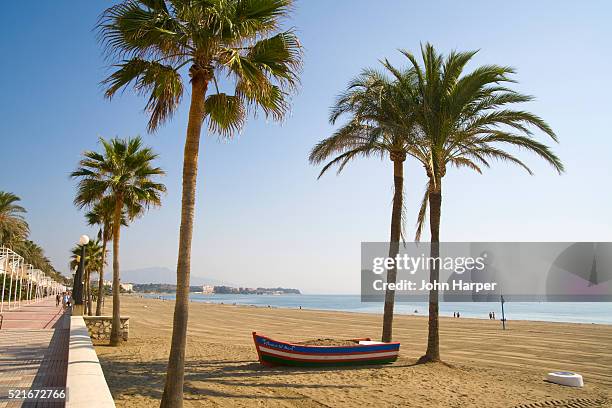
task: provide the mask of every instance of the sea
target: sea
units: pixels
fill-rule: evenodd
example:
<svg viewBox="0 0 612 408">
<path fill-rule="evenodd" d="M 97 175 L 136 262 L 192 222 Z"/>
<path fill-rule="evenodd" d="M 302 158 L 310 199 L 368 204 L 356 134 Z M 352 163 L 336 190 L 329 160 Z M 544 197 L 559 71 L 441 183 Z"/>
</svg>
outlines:
<svg viewBox="0 0 612 408">
<path fill-rule="evenodd" d="M 383 303 L 361 302 L 361 297 L 357 295 L 315 295 L 311 294 L 271 295 L 206 294 L 190 293 L 191 302 L 197 302 L 264 307 L 299 309 L 305 309 L 382 314 L 383 308 Z M 612 302 L 504 302 L 504 315 L 507 320 L 522 320 L 600 324 L 612 325 Z M 440 302 L 440 315 L 452 317 L 454 313 L 459 313 L 461 317 L 472 318 L 489 319 L 489 312 L 494 312 L 498 320 L 502 318 L 502 308 L 500 303 L 484 302 Z M 409 303 L 399 302 L 395 306 L 395 314 L 420 315 L 428 315 L 428 305 L 424 302 Z M 168 300 L 174 300 L 175 294 L 143 294 L 148 298 L 162 298 Z"/>
</svg>

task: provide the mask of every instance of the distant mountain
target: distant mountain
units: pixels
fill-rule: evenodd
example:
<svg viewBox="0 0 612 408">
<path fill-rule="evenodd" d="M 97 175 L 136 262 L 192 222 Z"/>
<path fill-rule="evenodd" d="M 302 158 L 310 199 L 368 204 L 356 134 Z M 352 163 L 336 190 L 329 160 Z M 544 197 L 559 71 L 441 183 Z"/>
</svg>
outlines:
<svg viewBox="0 0 612 408">
<path fill-rule="evenodd" d="M 167 284 L 176 284 L 176 271 L 165 267 L 148 267 L 150 268 L 145 268 L 129 270 L 121 270 L 121 281 L 125 283 L 146 284 L 146 283 Z M 211 285 L 215 286 L 220 285 L 224 285 L 233 286 L 230 283 L 223 281 L 195 276 L 192 274 L 190 277 L 190 285 Z M 110 279 L 110 273 L 108 279 Z"/>
</svg>

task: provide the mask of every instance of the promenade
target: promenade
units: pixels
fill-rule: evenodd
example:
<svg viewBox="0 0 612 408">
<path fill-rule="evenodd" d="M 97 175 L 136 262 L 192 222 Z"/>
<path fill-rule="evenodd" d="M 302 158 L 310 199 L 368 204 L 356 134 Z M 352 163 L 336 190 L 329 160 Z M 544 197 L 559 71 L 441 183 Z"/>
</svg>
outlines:
<svg viewBox="0 0 612 408">
<path fill-rule="evenodd" d="M 0 408 L 27 407 L 44 407 L 55 408 L 64 407 L 64 402 L 24 402 L 7 399 L 7 393 L 9 389 L 43 389 L 51 387 L 65 387 L 67 369 L 70 320 L 61 307 L 56 307 L 54 296 L 33 304 L 25 305 L 16 310 L 4 311 L 2 326 L 0 330 Z"/>
</svg>

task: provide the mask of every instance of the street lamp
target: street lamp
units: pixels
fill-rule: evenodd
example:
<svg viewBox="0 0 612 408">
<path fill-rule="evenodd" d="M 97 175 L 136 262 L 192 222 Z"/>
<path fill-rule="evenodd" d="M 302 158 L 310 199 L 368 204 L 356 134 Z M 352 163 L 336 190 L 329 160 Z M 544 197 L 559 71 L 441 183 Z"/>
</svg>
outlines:
<svg viewBox="0 0 612 408">
<path fill-rule="evenodd" d="M 82 235 L 79 240 L 79 244 L 81 247 L 81 251 L 80 260 L 75 276 L 73 286 L 73 290 L 72 297 L 74 304 L 73 314 L 78 315 L 83 315 L 83 278 L 85 266 L 86 246 L 89 242 L 89 237 L 86 235 Z"/>
</svg>

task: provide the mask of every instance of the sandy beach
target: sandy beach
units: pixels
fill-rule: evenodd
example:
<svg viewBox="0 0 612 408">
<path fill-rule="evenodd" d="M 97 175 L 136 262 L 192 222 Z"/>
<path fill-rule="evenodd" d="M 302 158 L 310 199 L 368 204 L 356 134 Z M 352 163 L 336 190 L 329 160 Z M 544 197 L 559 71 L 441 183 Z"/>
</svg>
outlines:
<svg viewBox="0 0 612 408">
<path fill-rule="evenodd" d="M 380 335 L 381 319 L 379 315 L 207 304 L 192 302 L 190 310 L 185 386 L 185 406 L 240 407 L 344 407 L 367 406 L 446 407 L 513 407 L 558 400 L 558 405 L 543 406 L 612 407 L 612 326 L 597 325 L 509 321 L 509 329 L 502 332 L 499 321 L 441 318 L 441 354 L 448 365 L 415 365 L 416 360 L 423 352 L 426 344 L 427 318 L 411 316 L 395 316 L 395 340 L 402 342 L 400 358 L 393 364 L 377 368 L 369 367 L 346 369 L 265 368 L 258 364 L 250 332 L 255 331 L 280 339 L 296 341 L 320 337 L 345 338 L 369 336 L 376 340 Z M 171 333 L 173 302 L 125 295 L 122 300 L 122 315 L 130 315 L 130 340 L 117 349 L 100 344 L 96 348 L 109 386 L 118 407 L 143 407 L 156 405 L 162 393 Z M 576 389 L 543 382 L 544 375 L 551 370 L 568 370 L 581 373 L 585 380 L 585 388 Z"/>
</svg>

